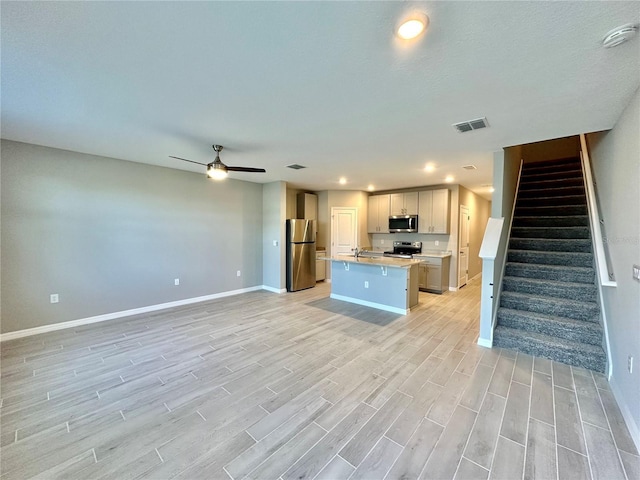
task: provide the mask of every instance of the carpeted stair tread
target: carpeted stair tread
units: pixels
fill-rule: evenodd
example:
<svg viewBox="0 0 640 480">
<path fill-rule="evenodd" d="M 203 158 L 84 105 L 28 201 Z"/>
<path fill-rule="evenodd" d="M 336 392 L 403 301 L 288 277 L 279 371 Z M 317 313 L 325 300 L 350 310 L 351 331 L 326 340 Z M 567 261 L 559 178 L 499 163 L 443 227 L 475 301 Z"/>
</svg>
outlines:
<svg viewBox="0 0 640 480">
<path fill-rule="evenodd" d="M 557 197 L 577 195 L 585 195 L 585 191 L 584 186 L 558 186 L 554 188 L 532 189 L 522 190 L 518 192 L 518 199 L 524 199 L 544 197 L 552 198 Z"/>
<path fill-rule="evenodd" d="M 513 238 L 517 238 L 521 239 L 525 238 L 536 239 L 590 239 L 590 232 L 588 226 L 577 226 L 575 227 L 552 228 L 548 227 L 512 227 L 511 233 Z"/>
<path fill-rule="evenodd" d="M 536 264 L 572 266 L 581 267 L 593 267 L 593 257 L 592 253 L 582 252 L 553 252 L 534 250 L 524 250 L 508 249 L 507 261 L 512 262 Z"/>
<path fill-rule="evenodd" d="M 509 249 L 522 250 L 529 250 L 563 252 L 576 252 L 591 253 L 591 241 L 589 238 L 579 239 L 569 239 L 565 238 L 561 239 L 525 237 L 511 237 L 509 245 Z"/>
<path fill-rule="evenodd" d="M 518 351 L 533 355 L 547 358 L 567 364 L 581 367 L 603 373 L 606 365 L 606 355 L 601 346 L 575 342 L 568 340 L 555 338 L 551 336 L 502 326 L 497 326 L 494 332 L 493 342 L 494 346 Z"/>
<path fill-rule="evenodd" d="M 554 205 L 524 206 L 516 206 L 515 212 L 515 216 L 556 216 L 579 215 L 588 215 L 588 210 L 586 204 L 581 205 L 564 205 L 560 206 Z"/>
<path fill-rule="evenodd" d="M 581 165 L 580 157 L 567 157 L 563 158 L 549 160 L 544 160 L 532 162 L 528 162 L 523 165 L 523 168 L 530 169 L 562 168 L 566 167 L 568 165 Z"/>
<path fill-rule="evenodd" d="M 580 176 L 580 178 L 576 178 L 562 179 L 557 179 L 541 181 L 533 182 L 520 182 L 519 190 L 535 189 L 548 188 L 567 187 L 572 186 L 584 186 L 583 180 Z"/>
<path fill-rule="evenodd" d="M 539 182 L 543 181 L 559 179 L 582 178 L 582 171 L 579 169 L 564 170 L 544 172 L 524 170 L 521 175 L 521 183 Z"/>
<path fill-rule="evenodd" d="M 513 217 L 513 226 L 522 227 L 528 226 L 537 227 L 559 227 L 582 226 L 589 226 L 589 219 L 587 215 L 569 215 L 565 216 L 540 216 L 536 217 L 528 216 Z"/>
<path fill-rule="evenodd" d="M 599 322 L 599 316 L 600 312 L 598 303 L 590 302 L 585 302 L 567 299 L 553 298 L 546 296 L 527 293 L 520 293 L 508 291 L 503 291 L 500 297 L 500 307 L 510 308 L 512 309 L 546 314 L 547 315 L 558 316 L 580 320 L 594 322 Z"/>
<path fill-rule="evenodd" d="M 589 322 L 568 318 L 505 308 L 499 308 L 497 314 L 497 324 L 506 327 L 539 333 L 553 336 L 567 340 L 591 344 L 600 346 L 602 343 L 602 328 L 599 323 Z"/>
<path fill-rule="evenodd" d="M 503 291 L 515 292 L 535 295 L 539 296 L 543 295 L 549 298 L 558 298 L 571 300 L 579 298 L 582 301 L 588 303 L 597 303 L 597 291 L 595 285 L 577 282 L 570 282 L 540 279 L 534 279 L 516 276 L 505 276 L 503 280 Z"/>
<path fill-rule="evenodd" d="M 517 276 L 547 280 L 566 281 L 573 283 L 582 283 L 593 284 L 595 277 L 595 270 L 591 267 L 573 267 L 552 265 L 534 264 L 511 262 L 507 262 L 505 270 L 505 275 L 510 276 Z"/>
<path fill-rule="evenodd" d="M 579 195 L 547 196 L 528 198 L 518 198 L 516 205 L 516 210 L 520 207 L 549 206 L 554 206 L 585 205 L 586 203 L 586 196 L 583 194 L 577 194 Z"/>
</svg>

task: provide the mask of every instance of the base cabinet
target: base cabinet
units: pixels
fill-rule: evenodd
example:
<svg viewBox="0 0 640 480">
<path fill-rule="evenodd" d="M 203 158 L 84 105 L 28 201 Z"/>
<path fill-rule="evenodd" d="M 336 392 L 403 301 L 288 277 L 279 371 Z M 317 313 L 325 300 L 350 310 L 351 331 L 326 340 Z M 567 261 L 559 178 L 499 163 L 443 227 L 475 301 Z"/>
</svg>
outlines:
<svg viewBox="0 0 640 480">
<path fill-rule="evenodd" d="M 416 257 L 423 261 L 419 265 L 418 285 L 420 290 L 440 294 L 449 289 L 449 271 L 450 257 L 440 258 L 432 257 L 424 258 Z"/>
<path fill-rule="evenodd" d="M 323 251 L 321 251 L 316 253 L 316 282 L 326 280 L 326 260 L 320 260 L 319 257 L 324 257 L 327 253 Z"/>
</svg>

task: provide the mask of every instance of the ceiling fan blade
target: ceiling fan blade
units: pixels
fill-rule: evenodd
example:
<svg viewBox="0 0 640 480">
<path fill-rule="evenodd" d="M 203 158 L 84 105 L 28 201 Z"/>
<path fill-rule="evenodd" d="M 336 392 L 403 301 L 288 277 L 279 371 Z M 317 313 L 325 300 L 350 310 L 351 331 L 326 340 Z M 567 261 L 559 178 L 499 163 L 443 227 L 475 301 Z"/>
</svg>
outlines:
<svg viewBox="0 0 640 480">
<path fill-rule="evenodd" d="M 226 167 L 227 171 L 245 172 L 262 173 L 266 173 L 266 170 L 262 168 L 241 167 L 234 167 L 228 166 Z"/>
<path fill-rule="evenodd" d="M 200 165 L 207 166 L 207 164 L 202 163 L 186 159 L 178 157 L 173 156 L 169 156 L 169 158 L 172 158 L 188 162 Z"/>
</svg>

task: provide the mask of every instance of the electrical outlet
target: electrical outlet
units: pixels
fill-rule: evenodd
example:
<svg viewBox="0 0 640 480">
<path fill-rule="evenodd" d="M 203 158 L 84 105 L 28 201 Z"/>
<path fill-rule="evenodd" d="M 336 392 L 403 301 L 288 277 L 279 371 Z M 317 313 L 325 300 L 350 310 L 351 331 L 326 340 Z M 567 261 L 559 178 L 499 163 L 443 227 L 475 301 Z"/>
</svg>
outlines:
<svg viewBox="0 0 640 480">
<path fill-rule="evenodd" d="M 237 277 L 240 277 L 241 276 L 241 272 L 239 269 L 237 272 Z"/>
<path fill-rule="evenodd" d="M 640 281 L 640 266 L 638 265 L 633 265 L 633 279 Z"/>
<path fill-rule="evenodd" d="M 628 358 L 628 369 L 629 373 L 632 373 L 633 371 L 633 363 L 634 357 L 631 355 L 629 355 Z"/>
<path fill-rule="evenodd" d="M 380 242 L 381 245 L 384 245 L 384 239 L 381 239 Z"/>
<path fill-rule="evenodd" d="M 370 282 L 366 281 L 364 283 L 364 288 L 369 288 L 369 283 Z"/>
<path fill-rule="evenodd" d="M 278 246 L 278 240 L 273 240 L 273 246 L 276 247 Z"/>
<path fill-rule="evenodd" d="M 54 304 L 59 302 L 59 294 L 51 294 L 50 297 L 50 303 Z"/>
<path fill-rule="evenodd" d="M 434 242 L 435 246 L 439 246 L 439 241 L 437 240 Z"/>
<path fill-rule="evenodd" d="M 180 280 L 179 278 L 175 278 L 174 281 L 174 285 L 177 286 L 180 284 Z"/>
</svg>

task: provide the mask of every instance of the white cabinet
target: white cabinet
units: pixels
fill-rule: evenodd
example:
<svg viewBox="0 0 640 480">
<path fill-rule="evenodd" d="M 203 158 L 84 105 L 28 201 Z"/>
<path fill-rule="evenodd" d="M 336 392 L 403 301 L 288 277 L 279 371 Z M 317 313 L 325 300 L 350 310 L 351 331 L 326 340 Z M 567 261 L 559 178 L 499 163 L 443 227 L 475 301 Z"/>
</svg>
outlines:
<svg viewBox="0 0 640 480">
<path fill-rule="evenodd" d="M 386 194 L 387 195 L 373 195 L 368 197 L 368 220 L 367 224 L 368 228 L 368 233 L 389 233 L 388 226 L 389 215 L 390 195 Z"/>
<path fill-rule="evenodd" d="M 419 233 L 446 234 L 450 234 L 450 191 L 447 189 L 432 190 L 419 192 L 419 206 L 418 221 Z"/>
<path fill-rule="evenodd" d="M 419 265 L 419 289 L 434 293 L 442 293 L 449 289 L 449 275 L 450 257 L 439 258 L 437 257 L 416 257 L 423 261 Z"/>
<path fill-rule="evenodd" d="M 390 215 L 418 215 L 418 201 L 419 199 L 418 192 L 411 192 L 407 193 L 402 193 L 390 194 Z"/>
<path fill-rule="evenodd" d="M 316 251 L 316 282 L 325 280 L 326 276 L 326 261 L 318 259 L 327 255 L 325 251 Z"/>
</svg>

